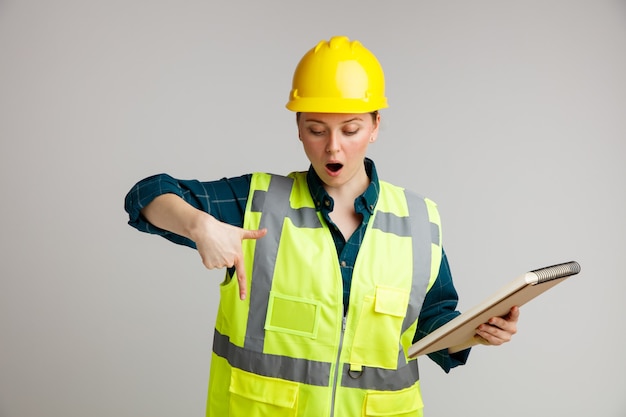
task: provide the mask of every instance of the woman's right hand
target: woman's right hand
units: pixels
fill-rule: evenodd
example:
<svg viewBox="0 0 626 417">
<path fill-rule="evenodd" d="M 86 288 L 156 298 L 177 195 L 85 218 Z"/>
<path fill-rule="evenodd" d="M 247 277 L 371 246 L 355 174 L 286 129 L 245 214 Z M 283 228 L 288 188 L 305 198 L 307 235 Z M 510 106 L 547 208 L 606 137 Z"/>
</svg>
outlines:
<svg viewBox="0 0 626 417">
<path fill-rule="evenodd" d="M 149 222 L 158 227 L 188 238 L 195 242 L 198 251 L 206 268 L 211 269 L 235 266 L 239 285 L 240 299 L 245 299 L 247 290 L 246 272 L 243 258 L 242 243 L 243 239 L 258 239 L 266 235 L 267 229 L 255 230 L 247 230 L 221 222 L 206 212 L 197 209 L 189 204 L 177 195 L 168 193 L 158 196 L 142 209 L 142 214 Z"/>
<path fill-rule="evenodd" d="M 229 268 L 234 266 L 236 270 L 239 288 L 240 299 L 245 300 L 247 293 L 247 281 L 242 249 L 242 243 L 244 239 L 258 239 L 264 237 L 268 229 L 251 230 L 238 227 L 225 223 L 219 221 L 213 217 L 203 212 L 202 215 L 203 218 L 194 229 L 190 232 L 190 238 L 196 243 L 197 249 L 204 265 L 208 269 Z"/>
</svg>

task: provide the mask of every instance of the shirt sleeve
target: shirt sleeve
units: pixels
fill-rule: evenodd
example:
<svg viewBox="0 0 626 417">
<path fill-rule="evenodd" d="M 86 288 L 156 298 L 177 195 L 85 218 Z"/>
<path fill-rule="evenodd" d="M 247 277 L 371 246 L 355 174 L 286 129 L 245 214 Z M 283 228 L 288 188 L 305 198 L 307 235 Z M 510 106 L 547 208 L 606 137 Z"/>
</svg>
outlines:
<svg viewBox="0 0 626 417">
<path fill-rule="evenodd" d="M 458 302 L 458 295 L 453 283 L 450 269 L 445 252 L 443 252 L 438 276 L 435 282 L 426 296 L 420 314 L 414 342 L 417 341 L 461 314 L 456 310 Z M 435 362 L 447 373 L 453 368 L 466 363 L 471 349 L 466 349 L 462 351 L 451 354 L 445 349 L 427 355 Z"/>
<path fill-rule="evenodd" d="M 170 193 L 177 195 L 196 208 L 205 211 L 221 221 L 237 226 L 242 227 L 246 204 L 250 187 L 251 174 L 230 178 L 223 178 L 217 181 L 203 182 L 196 180 L 184 180 L 176 179 L 167 174 L 159 174 L 145 178 L 134 185 L 125 197 L 125 209 L 129 216 L 128 224 L 140 231 L 153 234 L 159 235 L 175 243 L 195 248 L 195 243 L 189 239 L 154 226 L 141 214 L 141 210 L 159 195 Z"/>
</svg>

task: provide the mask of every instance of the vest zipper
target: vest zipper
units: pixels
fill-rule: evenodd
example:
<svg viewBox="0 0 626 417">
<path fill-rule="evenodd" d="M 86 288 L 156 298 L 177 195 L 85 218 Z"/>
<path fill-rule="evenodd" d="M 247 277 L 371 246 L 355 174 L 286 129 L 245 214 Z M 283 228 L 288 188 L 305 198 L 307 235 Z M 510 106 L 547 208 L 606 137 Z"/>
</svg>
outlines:
<svg viewBox="0 0 626 417">
<path fill-rule="evenodd" d="M 331 402 L 330 417 L 334 417 L 335 406 L 335 402 L 336 394 L 338 383 L 340 368 L 340 361 L 342 349 L 345 330 L 346 328 L 347 316 L 344 315 L 342 321 L 342 326 L 341 330 L 336 363 L 333 379 L 332 390 Z"/>
</svg>

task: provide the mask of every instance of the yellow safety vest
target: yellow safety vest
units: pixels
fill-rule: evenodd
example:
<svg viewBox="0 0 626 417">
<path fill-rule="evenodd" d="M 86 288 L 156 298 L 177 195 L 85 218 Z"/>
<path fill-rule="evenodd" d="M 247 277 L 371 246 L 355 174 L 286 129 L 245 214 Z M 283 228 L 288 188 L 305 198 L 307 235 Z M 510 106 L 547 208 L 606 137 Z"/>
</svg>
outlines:
<svg viewBox="0 0 626 417">
<path fill-rule="evenodd" d="M 307 184 L 305 171 L 286 176 L 253 173 L 243 227 L 249 229 L 268 228 L 267 236 L 257 240 L 244 240 L 243 246 L 248 284 L 248 298 L 239 301 L 237 279 L 226 280 L 220 287 L 221 298 L 216 321 L 207 410 L 207 417 L 282 417 L 423 416 L 417 361 L 408 359 L 406 353 L 413 340 L 423 299 L 437 277 L 441 258 L 441 231 L 439 215 L 434 202 L 382 181 L 378 203 L 370 220 L 354 267 L 348 311 L 344 318 L 342 278 L 334 241 L 326 223 L 316 209 Z"/>
</svg>

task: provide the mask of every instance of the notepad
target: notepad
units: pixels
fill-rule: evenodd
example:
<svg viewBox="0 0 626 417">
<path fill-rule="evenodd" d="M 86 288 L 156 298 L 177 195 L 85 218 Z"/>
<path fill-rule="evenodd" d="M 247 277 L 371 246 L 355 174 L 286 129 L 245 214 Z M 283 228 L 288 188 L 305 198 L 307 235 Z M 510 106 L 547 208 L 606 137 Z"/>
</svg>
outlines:
<svg viewBox="0 0 626 417">
<path fill-rule="evenodd" d="M 531 271 L 519 276 L 480 303 L 434 331 L 411 346 L 408 351 L 408 356 L 412 358 L 448 348 L 455 350 L 468 344 L 474 337 L 476 328 L 481 324 L 485 323 L 492 317 L 505 316 L 513 306 L 521 306 L 536 297 L 570 277 L 580 272 L 580 265 L 574 261 L 554 265 Z"/>
</svg>

